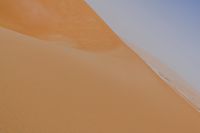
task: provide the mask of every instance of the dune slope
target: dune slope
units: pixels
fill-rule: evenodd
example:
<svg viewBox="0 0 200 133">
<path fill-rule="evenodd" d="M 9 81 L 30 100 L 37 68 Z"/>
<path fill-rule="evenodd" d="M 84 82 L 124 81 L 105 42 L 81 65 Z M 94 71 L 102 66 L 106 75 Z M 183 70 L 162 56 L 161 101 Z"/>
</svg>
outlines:
<svg viewBox="0 0 200 133">
<path fill-rule="evenodd" d="M 162 81 L 134 54 L 125 47 L 121 47 L 113 51 L 104 54 L 98 53 L 90 53 L 60 45 L 34 39 L 4 29 L 0 29 L 0 61 L 1 59 L 0 72 L 0 127 L 1 131 L 10 133 L 14 132 L 25 133 L 30 132 L 41 133 L 46 132 L 50 133 L 59 132 L 79 132 L 83 133 L 102 132 L 113 132 L 117 133 L 126 132 L 160 132 L 164 133 L 173 132 L 189 132 L 198 133 L 200 130 L 199 125 L 200 121 L 200 117 L 198 113 L 186 103 L 183 99 L 178 96 Z"/>
<path fill-rule="evenodd" d="M 38 15 L 35 16 L 30 14 L 29 18 L 23 17 L 25 8 L 16 9 L 15 4 L 19 3 L 28 4 L 23 0 L 14 0 L 12 4 L 7 1 L 1 1 L 1 17 L 0 21 L 3 26 L 11 29 L 17 32 L 2 28 L 0 30 L 0 132 L 11 133 L 53 133 L 57 132 L 62 133 L 134 133 L 199 133 L 200 129 L 199 125 L 200 121 L 200 114 L 180 97 L 166 84 L 134 53 L 125 46 L 120 40 L 88 7 L 83 1 L 69 1 L 68 5 L 79 4 L 71 9 L 72 13 L 76 11 L 75 15 L 81 13 L 77 18 L 84 17 L 84 13 L 93 14 L 85 20 L 91 19 L 95 19 L 95 24 L 87 27 L 83 25 L 78 28 L 66 28 L 67 23 L 60 25 L 64 30 L 57 35 L 56 28 L 51 29 L 51 25 L 52 21 L 48 22 L 49 19 L 43 21 L 44 17 L 35 19 Z M 34 0 L 30 0 L 33 2 L 43 2 L 45 6 L 50 10 L 56 14 L 57 10 L 56 1 Z M 47 28 L 40 26 L 40 24 L 44 24 Z M 68 15 L 63 18 L 69 17 L 74 15 Z M 32 10 L 31 13 L 39 13 Z M 74 19 L 68 18 L 69 22 Z M 84 44 L 87 39 L 87 45 Z M 24 34 L 16 33 L 19 32 Z"/>
<path fill-rule="evenodd" d="M 47 40 L 56 41 L 68 41 L 72 42 L 74 47 L 91 51 L 104 51 L 112 49 L 119 46 L 122 43 L 119 39 L 97 15 L 87 5 L 83 0 L 23 0 L 0 0 L 0 26 L 6 27 L 24 34 L 30 35 L 38 38 Z"/>
</svg>

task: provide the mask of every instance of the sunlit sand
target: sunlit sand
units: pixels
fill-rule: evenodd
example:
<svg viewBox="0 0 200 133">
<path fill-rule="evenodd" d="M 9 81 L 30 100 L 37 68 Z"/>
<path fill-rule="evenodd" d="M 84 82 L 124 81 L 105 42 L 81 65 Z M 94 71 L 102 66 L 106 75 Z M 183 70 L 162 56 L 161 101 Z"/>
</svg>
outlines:
<svg viewBox="0 0 200 133">
<path fill-rule="evenodd" d="M 163 81 L 132 51 L 127 47 L 83 1 L 78 1 L 34 0 L 16 0 L 14 1 L 0 1 L 0 23 L 2 27 L 0 29 L 0 132 L 5 133 L 112 133 L 200 133 L 200 114 L 194 109 L 178 95 Z"/>
</svg>

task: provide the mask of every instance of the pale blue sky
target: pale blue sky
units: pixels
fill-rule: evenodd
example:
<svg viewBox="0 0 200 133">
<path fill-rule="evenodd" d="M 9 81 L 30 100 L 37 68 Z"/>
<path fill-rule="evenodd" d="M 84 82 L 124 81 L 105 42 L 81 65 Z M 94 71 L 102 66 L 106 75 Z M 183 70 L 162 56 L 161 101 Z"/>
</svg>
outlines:
<svg viewBox="0 0 200 133">
<path fill-rule="evenodd" d="M 186 80 L 195 88 L 200 90 L 200 0 L 86 0 L 92 7 L 104 20 L 128 45 L 134 44 L 144 49 L 161 60 L 161 61 L 166 63 Z"/>
</svg>

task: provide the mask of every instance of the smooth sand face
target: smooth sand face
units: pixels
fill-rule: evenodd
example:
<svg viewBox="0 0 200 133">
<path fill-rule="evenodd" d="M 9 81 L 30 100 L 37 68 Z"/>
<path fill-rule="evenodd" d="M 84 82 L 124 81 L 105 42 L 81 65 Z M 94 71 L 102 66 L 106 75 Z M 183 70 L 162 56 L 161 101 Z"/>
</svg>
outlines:
<svg viewBox="0 0 200 133">
<path fill-rule="evenodd" d="M 121 45 L 121 41 L 115 35 L 107 26 L 86 4 L 83 0 L 0 0 L 0 18 L 1 16 L 0 24 L 5 27 L 10 28 L 16 31 L 42 39 L 49 40 L 58 41 L 56 40 L 63 41 L 70 41 L 73 45 L 73 47 L 92 51 L 96 50 L 97 51 L 103 51 L 107 50 L 112 49 Z"/>
<path fill-rule="evenodd" d="M 18 0 L 8 3 L 11 1 L 1 1 L 0 15 L 0 21 L 3 26 L 27 35 L 23 35 L 1 28 L 0 32 L 0 132 L 4 133 L 53 133 L 57 132 L 62 133 L 200 133 L 200 114 L 196 111 L 153 73 L 141 59 L 126 47 L 115 35 L 88 7 L 83 1 L 70 1 L 65 3 L 71 7 L 65 15 L 66 23 L 60 26 L 63 32 L 59 32 L 59 36 L 55 36 L 54 31 L 49 23 L 53 23 L 53 13 L 63 14 L 56 5 L 63 1 L 48 1 Z M 47 7 L 52 13 L 52 21 L 48 19 L 35 19 L 38 15 L 29 16 L 28 9 L 35 5 L 28 2 L 36 3 Z M 26 10 L 22 8 L 15 9 L 24 2 L 31 5 Z M 71 20 L 80 24 L 77 28 Z M 87 25 L 88 20 L 95 24 Z M 82 23 L 81 17 L 86 17 Z M 21 17 L 26 14 L 29 18 Z M 35 39 L 32 37 L 36 37 L 44 40 Z M 78 19 L 70 19 L 74 13 L 73 17 Z M 75 26 L 70 29 L 70 24 Z M 45 24 L 47 28 L 40 25 Z M 38 24 L 34 21 L 40 21 Z M 34 13 L 39 10 L 35 10 Z"/>
</svg>

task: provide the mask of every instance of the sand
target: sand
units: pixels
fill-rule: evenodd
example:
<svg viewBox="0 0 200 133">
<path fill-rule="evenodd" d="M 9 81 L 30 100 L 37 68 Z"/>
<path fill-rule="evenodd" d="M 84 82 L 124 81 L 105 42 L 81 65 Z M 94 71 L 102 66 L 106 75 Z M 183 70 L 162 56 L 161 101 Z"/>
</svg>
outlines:
<svg viewBox="0 0 200 133">
<path fill-rule="evenodd" d="M 62 133 L 200 133 L 200 114 L 194 109 L 182 98 L 178 95 L 149 68 L 135 53 L 125 46 L 125 45 L 83 1 L 77 0 L 60 1 L 52 0 L 4 0 L 0 2 L 0 25 L 5 28 L 0 28 L 0 133 L 53 133 L 57 132 Z"/>
</svg>

